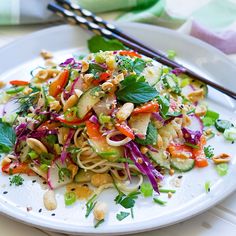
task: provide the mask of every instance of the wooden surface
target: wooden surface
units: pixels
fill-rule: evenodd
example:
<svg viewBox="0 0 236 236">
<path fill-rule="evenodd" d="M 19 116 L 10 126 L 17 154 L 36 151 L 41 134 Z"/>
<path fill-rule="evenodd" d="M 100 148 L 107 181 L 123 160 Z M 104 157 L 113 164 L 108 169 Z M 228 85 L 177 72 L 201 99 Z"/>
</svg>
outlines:
<svg viewBox="0 0 236 236">
<path fill-rule="evenodd" d="M 233 194 L 217 206 L 200 215 L 193 218 L 182 223 L 179 223 L 175 225 L 161 229 L 146 233 L 136 234 L 136 236 L 152 236 L 156 235 L 161 236 L 205 236 L 216 236 L 220 235 L 235 236 L 236 234 L 236 192 Z M 63 234 L 49 232 L 39 229 L 18 223 L 14 221 L 3 216 L 0 216 L 0 235 L 9 236 L 53 236 L 62 236 Z M 0 27 L 0 47 L 5 45 L 21 36 L 50 26 L 51 25 L 43 26 L 22 26 Z M 230 55 L 229 57 L 236 62 L 236 55 Z"/>
</svg>

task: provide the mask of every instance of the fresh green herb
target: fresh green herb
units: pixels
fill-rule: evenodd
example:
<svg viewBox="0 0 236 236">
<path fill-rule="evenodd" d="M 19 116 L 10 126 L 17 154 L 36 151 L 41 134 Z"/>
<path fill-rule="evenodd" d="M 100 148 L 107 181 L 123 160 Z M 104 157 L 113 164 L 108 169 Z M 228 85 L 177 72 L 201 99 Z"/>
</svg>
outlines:
<svg viewBox="0 0 236 236">
<path fill-rule="evenodd" d="M 218 131 L 222 133 L 227 129 L 230 129 L 228 128 L 233 127 L 233 125 L 230 121 L 226 120 L 217 119 L 215 122 L 215 126 Z"/>
<path fill-rule="evenodd" d="M 105 38 L 101 36 L 93 36 L 92 38 L 88 40 L 88 47 L 90 51 L 90 52 L 95 53 L 101 51 L 99 50 L 106 51 L 110 51 L 121 50 L 125 49 L 125 46 L 119 41 L 115 39 L 111 39 L 111 40 Z"/>
<path fill-rule="evenodd" d="M 136 142 L 142 145 L 155 145 L 157 140 L 157 130 L 154 125 L 150 122 L 148 126 L 147 131 L 146 137 L 145 139 L 141 139 L 137 137 L 135 138 L 135 142 Z"/>
<path fill-rule="evenodd" d="M 118 68 L 121 70 L 126 70 L 130 72 L 133 71 L 133 61 L 129 58 L 125 56 L 118 56 L 116 57 Z"/>
<path fill-rule="evenodd" d="M 180 83 L 181 88 L 186 87 L 188 84 L 189 86 L 190 81 L 189 78 L 183 78 Z"/>
<path fill-rule="evenodd" d="M 106 71 L 105 70 L 103 67 L 98 64 L 94 63 L 90 63 L 89 66 L 88 73 L 90 73 L 94 75 L 95 79 L 98 79 L 99 78 L 98 74 L 99 76 L 99 73 Z"/>
<path fill-rule="evenodd" d="M 146 62 L 143 59 L 137 58 L 133 61 L 133 60 L 125 56 L 117 56 L 116 58 L 118 66 L 120 70 L 126 70 L 130 72 L 134 71 L 137 75 L 140 75 L 146 66 Z"/>
<path fill-rule="evenodd" d="M 160 106 L 160 113 L 164 119 L 165 117 L 166 119 L 169 109 L 170 105 L 170 101 L 168 96 L 164 96 L 158 95 L 157 98 L 158 102 Z"/>
<path fill-rule="evenodd" d="M 211 158 L 214 156 L 214 151 L 213 153 L 214 149 L 212 146 L 208 145 L 207 147 L 204 147 L 204 151 L 206 158 L 210 159 Z"/>
<path fill-rule="evenodd" d="M 121 211 L 121 212 L 116 214 L 116 216 L 117 220 L 121 221 L 130 215 L 130 213 Z"/>
<path fill-rule="evenodd" d="M 132 220 L 134 217 L 134 213 L 133 208 L 130 208 Z"/>
<path fill-rule="evenodd" d="M 167 53 L 167 57 L 172 60 L 176 57 L 176 52 L 173 50 L 168 50 Z"/>
<path fill-rule="evenodd" d="M 86 204 L 86 212 L 85 217 L 87 218 L 90 214 L 94 208 L 97 202 L 95 202 L 95 200 L 97 197 L 96 193 L 95 195 L 94 195 L 90 198 Z"/>
<path fill-rule="evenodd" d="M 39 168 L 43 171 L 46 172 L 47 172 L 47 171 L 49 167 L 47 164 L 41 164 Z"/>
<path fill-rule="evenodd" d="M 145 82 L 137 81 L 138 77 L 139 76 L 130 76 L 126 78 L 125 79 L 125 80 L 121 82 L 121 87 L 116 94 L 118 99 L 125 102 L 131 102 L 137 104 L 144 103 L 149 101 L 156 97 L 158 93 L 156 89 L 152 87 L 147 83 Z"/>
<path fill-rule="evenodd" d="M 51 166 L 51 163 L 54 157 L 54 155 L 50 153 L 44 153 L 40 154 L 40 160 L 41 164 L 45 164 L 49 166 L 50 164 Z"/>
<path fill-rule="evenodd" d="M 161 205 L 165 205 L 166 203 L 166 202 L 161 200 L 158 198 L 153 198 L 153 201 L 158 204 Z"/>
<path fill-rule="evenodd" d="M 149 197 L 153 195 L 153 188 L 151 184 L 149 183 L 143 183 L 141 186 L 140 190 L 144 197 Z"/>
<path fill-rule="evenodd" d="M 141 193 L 136 191 L 134 192 L 132 192 L 127 195 L 126 195 L 123 193 L 122 192 L 118 194 L 118 195 L 115 199 L 116 204 L 120 204 L 122 206 L 127 209 L 134 207 L 135 203 L 135 200 L 139 197 L 137 196 Z"/>
<path fill-rule="evenodd" d="M 71 176 L 71 171 L 68 169 L 64 167 L 59 167 L 58 173 L 59 181 L 63 181 L 62 182 L 65 180 L 65 176 L 66 177 L 70 178 Z"/>
<path fill-rule="evenodd" d="M 96 228 L 101 225 L 101 224 L 105 222 L 105 220 L 103 219 L 101 220 L 96 223 L 94 227 Z"/>
<path fill-rule="evenodd" d="M 137 74 L 141 74 L 146 66 L 146 62 L 143 60 L 139 58 L 136 58 L 133 63 L 133 68 L 132 66 L 133 71 Z"/>
<path fill-rule="evenodd" d="M 210 188 L 211 184 L 210 181 L 206 181 L 204 186 L 205 188 L 206 193 L 209 193 L 210 192 Z"/>
<path fill-rule="evenodd" d="M 176 193 L 176 190 L 168 189 L 159 189 L 159 192 L 162 193 L 170 193 L 168 192 L 172 193 Z"/>
<path fill-rule="evenodd" d="M 206 126 L 211 126 L 215 124 L 215 122 L 219 117 L 219 113 L 209 110 L 208 110 L 205 116 L 203 117 L 202 122 L 203 120 L 203 125 Z"/>
<path fill-rule="evenodd" d="M 16 137 L 16 135 L 12 127 L 8 124 L 2 121 L 1 117 L 0 120 L 0 153 L 7 153 L 11 151 L 15 143 Z"/>
<path fill-rule="evenodd" d="M 226 163 L 221 163 L 216 165 L 216 169 L 217 173 L 221 176 L 225 176 L 228 172 L 228 164 Z"/>
<path fill-rule="evenodd" d="M 235 141 L 236 139 L 236 127 L 232 127 L 230 128 L 225 130 L 223 134 L 226 140 L 233 141 Z"/>
<path fill-rule="evenodd" d="M 19 186 L 23 184 L 24 180 L 20 175 L 16 175 L 11 178 L 9 178 L 10 180 L 10 186 L 15 185 L 15 186 Z"/>
<path fill-rule="evenodd" d="M 66 194 L 65 192 L 64 199 L 65 205 L 67 206 L 71 205 L 76 202 L 76 193 L 74 192 L 67 192 Z"/>
<path fill-rule="evenodd" d="M 47 143 L 52 144 L 50 145 L 56 144 L 58 139 L 56 135 L 49 135 L 45 137 L 47 138 L 46 139 Z"/>
</svg>

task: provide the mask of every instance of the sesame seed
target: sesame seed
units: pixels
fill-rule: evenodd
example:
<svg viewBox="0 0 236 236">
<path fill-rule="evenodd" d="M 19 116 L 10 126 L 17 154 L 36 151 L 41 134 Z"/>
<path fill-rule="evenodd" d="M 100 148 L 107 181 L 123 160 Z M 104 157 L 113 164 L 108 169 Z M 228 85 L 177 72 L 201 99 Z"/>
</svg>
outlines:
<svg viewBox="0 0 236 236">
<path fill-rule="evenodd" d="M 52 212 L 51 216 L 55 216 L 57 214 L 53 213 Z"/>
<path fill-rule="evenodd" d="M 180 175 L 179 174 L 178 179 L 180 179 L 184 176 Z"/>
<path fill-rule="evenodd" d="M 32 180 L 32 183 L 35 183 L 36 181 L 37 180 Z"/>
<path fill-rule="evenodd" d="M 39 209 L 38 212 L 41 213 L 42 211 L 42 209 Z"/>
<path fill-rule="evenodd" d="M 4 190 L 3 194 L 7 194 L 9 192 L 5 191 Z"/>
</svg>

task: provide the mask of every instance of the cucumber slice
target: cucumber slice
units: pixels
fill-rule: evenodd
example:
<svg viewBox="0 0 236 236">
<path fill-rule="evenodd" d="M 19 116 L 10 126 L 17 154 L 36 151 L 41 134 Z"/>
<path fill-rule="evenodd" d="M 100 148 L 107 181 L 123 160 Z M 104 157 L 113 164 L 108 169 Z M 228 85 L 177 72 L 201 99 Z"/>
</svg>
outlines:
<svg viewBox="0 0 236 236">
<path fill-rule="evenodd" d="M 178 84 L 178 82 L 175 75 L 173 74 L 165 74 L 161 77 L 163 82 L 164 87 L 169 89 L 173 92 L 177 94 L 180 94 L 181 92 L 181 90 Z"/>
<path fill-rule="evenodd" d="M 230 121 L 226 120 L 217 119 L 215 122 L 215 126 L 218 131 L 223 133 L 225 130 L 231 128 L 229 127 L 233 127 L 233 125 Z"/>
<path fill-rule="evenodd" d="M 172 167 L 177 170 L 182 172 L 186 172 L 189 171 L 194 168 L 194 163 L 195 163 L 193 159 L 186 159 L 176 158 L 172 158 L 171 161 L 171 167 Z"/>
<path fill-rule="evenodd" d="M 149 153 L 151 157 L 158 165 L 167 169 L 170 169 L 170 162 L 169 158 L 165 155 L 164 154 L 163 152 L 157 152 L 159 153 L 150 151 L 147 153 Z"/>
<path fill-rule="evenodd" d="M 146 67 L 142 73 L 142 75 L 145 77 L 146 83 L 147 81 L 150 86 L 155 86 L 160 79 L 162 72 L 162 66 L 159 62 L 158 65 Z"/>
<path fill-rule="evenodd" d="M 91 110 L 94 105 L 100 101 L 100 99 L 105 95 L 102 92 L 100 87 L 94 87 L 88 90 L 84 93 L 83 93 L 78 102 L 78 116 L 80 119 L 84 118 L 85 115 Z"/>
<path fill-rule="evenodd" d="M 113 147 L 108 144 L 107 143 L 105 139 L 104 137 L 104 139 L 94 140 L 95 139 L 90 139 L 88 140 L 90 145 L 97 154 L 102 157 L 108 160 L 109 161 L 114 162 L 119 158 L 123 157 L 123 149 L 120 147 Z"/>
</svg>

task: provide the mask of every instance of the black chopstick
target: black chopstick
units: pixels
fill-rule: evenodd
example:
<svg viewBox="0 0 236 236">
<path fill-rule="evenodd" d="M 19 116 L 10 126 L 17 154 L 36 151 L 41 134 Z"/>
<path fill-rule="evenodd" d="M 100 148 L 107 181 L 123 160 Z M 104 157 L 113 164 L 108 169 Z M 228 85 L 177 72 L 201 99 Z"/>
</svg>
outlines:
<svg viewBox="0 0 236 236">
<path fill-rule="evenodd" d="M 54 3 L 50 3 L 48 6 L 48 9 L 54 12 L 58 15 L 64 18 L 70 23 L 72 24 L 76 24 L 99 35 L 101 35 L 105 37 L 110 39 L 114 38 L 120 41 L 125 45 L 130 48 L 146 56 L 154 59 L 163 64 L 173 68 L 178 67 L 182 68 L 184 69 L 184 73 L 200 81 L 209 85 L 214 88 L 231 97 L 236 100 L 236 93 L 232 91 L 227 89 L 220 85 L 205 78 L 186 68 L 159 54 L 158 54 L 154 51 L 149 50 L 145 48 L 144 48 L 132 40 L 132 41 L 129 40 L 116 33 L 93 22 L 91 22 L 87 19 L 78 15 L 77 15 L 73 12 L 67 9 L 66 9 L 59 5 Z"/>
</svg>

